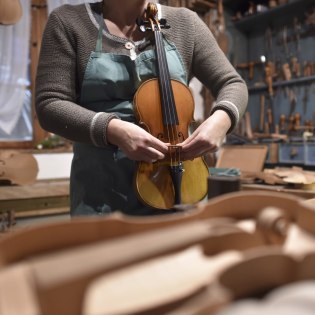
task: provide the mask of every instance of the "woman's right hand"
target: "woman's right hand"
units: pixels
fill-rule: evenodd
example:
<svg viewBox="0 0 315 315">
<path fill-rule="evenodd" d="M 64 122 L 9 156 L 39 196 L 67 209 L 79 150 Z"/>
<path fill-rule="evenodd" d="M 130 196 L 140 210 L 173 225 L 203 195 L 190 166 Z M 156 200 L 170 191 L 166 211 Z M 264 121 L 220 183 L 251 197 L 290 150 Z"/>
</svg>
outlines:
<svg viewBox="0 0 315 315">
<path fill-rule="evenodd" d="M 107 139 L 108 143 L 118 146 L 124 153 L 129 159 L 137 161 L 143 161 L 148 163 L 152 163 L 158 160 L 163 159 L 168 151 L 168 145 L 161 141 L 156 138 L 142 128 L 132 123 L 126 122 L 122 120 L 118 119 L 112 119 L 109 123 L 107 129 Z"/>
</svg>

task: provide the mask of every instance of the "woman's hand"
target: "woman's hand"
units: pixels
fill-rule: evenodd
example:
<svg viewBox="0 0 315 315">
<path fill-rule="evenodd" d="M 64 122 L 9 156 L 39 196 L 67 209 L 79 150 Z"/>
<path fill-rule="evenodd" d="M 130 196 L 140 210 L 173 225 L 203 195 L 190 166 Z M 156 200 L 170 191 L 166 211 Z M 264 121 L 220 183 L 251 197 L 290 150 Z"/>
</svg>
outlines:
<svg viewBox="0 0 315 315">
<path fill-rule="evenodd" d="M 221 145 L 231 125 L 231 121 L 228 115 L 225 111 L 221 110 L 217 110 L 194 131 L 185 141 L 180 144 L 182 147 L 182 156 L 183 160 L 191 160 L 197 157 L 203 156 L 208 153 L 217 151 Z"/>
<path fill-rule="evenodd" d="M 117 119 L 112 119 L 109 123 L 107 129 L 107 141 L 112 144 L 118 146 L 126 155 L 129 159 L 138 161 L 142 161 L 152 163 L 158 160 L 163 159 L 168 151 L 168 145 L 161 141 L 156 138 L 142 128 L 134 124 Z"/>
</svg>

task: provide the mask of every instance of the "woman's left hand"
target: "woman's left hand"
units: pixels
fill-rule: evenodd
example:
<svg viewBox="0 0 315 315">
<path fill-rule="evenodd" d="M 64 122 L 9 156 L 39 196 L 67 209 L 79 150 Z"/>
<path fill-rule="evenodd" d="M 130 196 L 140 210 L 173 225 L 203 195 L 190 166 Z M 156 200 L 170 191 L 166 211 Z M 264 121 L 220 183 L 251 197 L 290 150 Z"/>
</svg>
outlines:
<svg viewBox="0 0 315 315">
<path fill-rule="evenodd" d="M 221 145 L 231 125 L 231 121 L 228 115 L 225 111 L 221 110 L 217 110 L 196 129 L 185 141 L 180 144 L 182 148 L 182 160 L 191 160 L 197 157 L 204 156 L 205 154 L 217 151 Z"/>
</svg>

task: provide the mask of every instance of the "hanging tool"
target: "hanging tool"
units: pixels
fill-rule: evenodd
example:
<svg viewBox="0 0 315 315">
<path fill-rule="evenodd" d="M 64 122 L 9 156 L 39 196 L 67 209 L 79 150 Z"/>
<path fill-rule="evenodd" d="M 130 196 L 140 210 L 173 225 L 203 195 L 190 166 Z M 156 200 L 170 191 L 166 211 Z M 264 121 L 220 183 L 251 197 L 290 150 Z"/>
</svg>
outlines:
<svg viewBox="0 0 315 315">
<path fill-rule="evenodd" d="M 285 25 L 282 30 L 282 40 L 283 52 L 285 56 L 284 61 L 282 64 L 282 75 L 284 79 L 284 80 L 288 81 L 292 79 L 292 75 L 290 67 L 290 55 L 287 42 L 287 28 Z M 286 94 L 289 95 L 289 92 L 288 87 L 285 87 Z"/>
<path fill-rule="evenodd" d="M 283 75 L 285 80 L 291 80 L 292 76 L 289 63 L 290 61 L 290 55 L 288 47 L 287 38 L 287 28 L 288 27 L 284 26 L 282 32 L 283 48 L 285 56 L 286 61 L 283 63 L 282 67 Z"/>
<path fill-rule="evenodd" d="M 309 86 L 305 86 L 304 89 L 304 94 L 302 99 L 303 105 L 303 114 L 305 115 L 307 111 L 307 106 L 309 99 L 309 88 L 310 90 Z"/>
<path fill-rule="evenodd" d="M 294 112 L 296 107 L 297 101 L 297 97 L 295 92 L 293 88 L 289 90 L 289 99 L 290 105 L 289 116 L 291 116 Z"/>
<path fill-rule="evenodd" d="M 247 111 L 244 116 L 245 120 L 245 129 L 247 138 L 251 140 L 253 139 L 253 135 L 251 121 L 250 113 Z"/>
<path fill-rule="evenodd" d="M 292 57 L 291 60 L 292 71 L 294 76 L 296 77 L 300 77 L 301 73 L 300 58 L 301 49 L 300 44 L 300 40 L 301 26 L 296 17 L 295 16 L 293 23 L 294 34 L 296 50 L 296 57 Z"/>
<path fill-rule="evenodd" d="M 266 61 L 263 61 L 268 65 L 272 79 L 274 80 L 280 77 L 282 72 L 281 65 L 280 61 L 277 59 L 275 53 L 273 45 L 273 35 L 272 28 L 268 27 L 265 32 L 265 42 L 264 46 L 266 57 L 265 56 L 261 56 L 261 60 L 262 58 Z"/>
<path fill-rule="evenodd" d="M 300 65 L 300 64 L 297 57 L 291 57 L 291 63 L 292 75 L 297 78 L 298 76 L 299 78 L 301 74 Z"/>
<path fill-rule="evenodd" d="M 265 49 L 265 53 L 267 57 L 267 60 L 270 61 L 275 62 L 275 53 L 273 47 L 273 38 L 272 29 L 269 27 L 268 27 L 265 32 L 265 45 L 264 43 Z"/>
<path fill-rule="evenodd" d="M 307 119 L 306 121 L 305 119 L 305 125 L 306 127 L 305 131 L 310 132 L 312 131 L 311 120 Z"/>
<path fill-rule="evenodd" d="M 265 67 L 265 80 L 267 85 L 268 93 L 268 102 L 267 117 L 267 121 L 269 126 L 269 130 L 272 134 L 274 131 L 274 97 L 273 82 L 272 73 L 272 69 L 268 63 Z"/>
<path fill-rule="evenodd" d="M 279 120 L 279 132 L 281 133 L 285 133 L 286 129 L 286 116 L 283 114 L 281 114 Z"/>
<path fill-rule="evenodd" d="M 288 121 L 288 132 L 291 133 L 292 133 L 293 130 L 294 132 L 294 116 L 292 115 L 290 115 Z"/>
<path fill-rule="evenodd" d="M 259 131 L 262 132 L 264 131 L 265 117 L 265 96 L 266 95 L 262 94 L 260 96 L 260 116 Z"/>
<path fill-rule="evenodd" d="M 273 124 L 274 120 L 273 120 L 274 118 L 272 110 L 271 105 L 267 108 L 267 120 L 269 132 L 274 132 L 274 129 Z M 269 100 L 270 102 L 270 99 Z"/>
<path fill-rule="evenodd" d="M 236 64 L 238 65 L 234 66 L 238 69 L 244 70 L 248 70 L 248 79 L 251 80 L 254 78 L 254 70 L 255 66 L 260 66 L 265 63 L 261 61 L 261 60 L 259 61 L 251 61 L 247 63 Z"/>
<path fill-rule="evenodd" d="M 217 25 L 216 39 L 221 50 L 227 55 L 229 51 L 230 47 L 229 37 L 226 30 L 225 23 L 224 11 L 223 0 L 218 0 L 217 3 L 217 14 L 218 18 Z"/>
</svg>

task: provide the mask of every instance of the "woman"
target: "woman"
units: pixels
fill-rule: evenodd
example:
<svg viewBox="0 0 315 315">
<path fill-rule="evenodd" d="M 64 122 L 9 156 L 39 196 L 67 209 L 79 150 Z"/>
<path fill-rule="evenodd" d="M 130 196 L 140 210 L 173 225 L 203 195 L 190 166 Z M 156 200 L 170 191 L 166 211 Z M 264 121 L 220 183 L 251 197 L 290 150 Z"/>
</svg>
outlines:
<svg viewBox="0 0 315 315">
<path fill-rule="evenodd" d="M 36 108 L 39 121 L 44 129 L 74 141 L 74 156 L 72 164 L 70 183 L 71 215 L 104 214 L 117 210 L 134 215 L 166 213 L 165 211 L 151 210 L 139 203 L 132 188 L 133 175 L 136 161 L 153 162 L 164 158 L 168 150 L 168 145 L 154 137 L 135 124 L 132 101 L 135 92 L 141 83 L 156 76 L 154 47 L 147 33 L 140 32 L 136 20 L 143 17 L 147 4 L 147 0 L 104 0 L 103 2 L 73 6 L 66 5 L 58 8 L 50 14 L 43 38 L 36 83 Z M 219 48 L 211 32 L 195 13 L 185 8 L 175 8 L 159 5 L 159 14 L 166 18 L 171 28 L 163 31 L 165 39 L 165 46 L 171 77 L 187 84 L 194 75 L 211 90 L 217 101 L 209 118 L 204 121 L 194 133 L 181 144 L 184 159 L 192 159 L 218 149 L 227 133 L 232 131 L 245 111 L 248 96 L 245 84 Z"/>
</svg>

